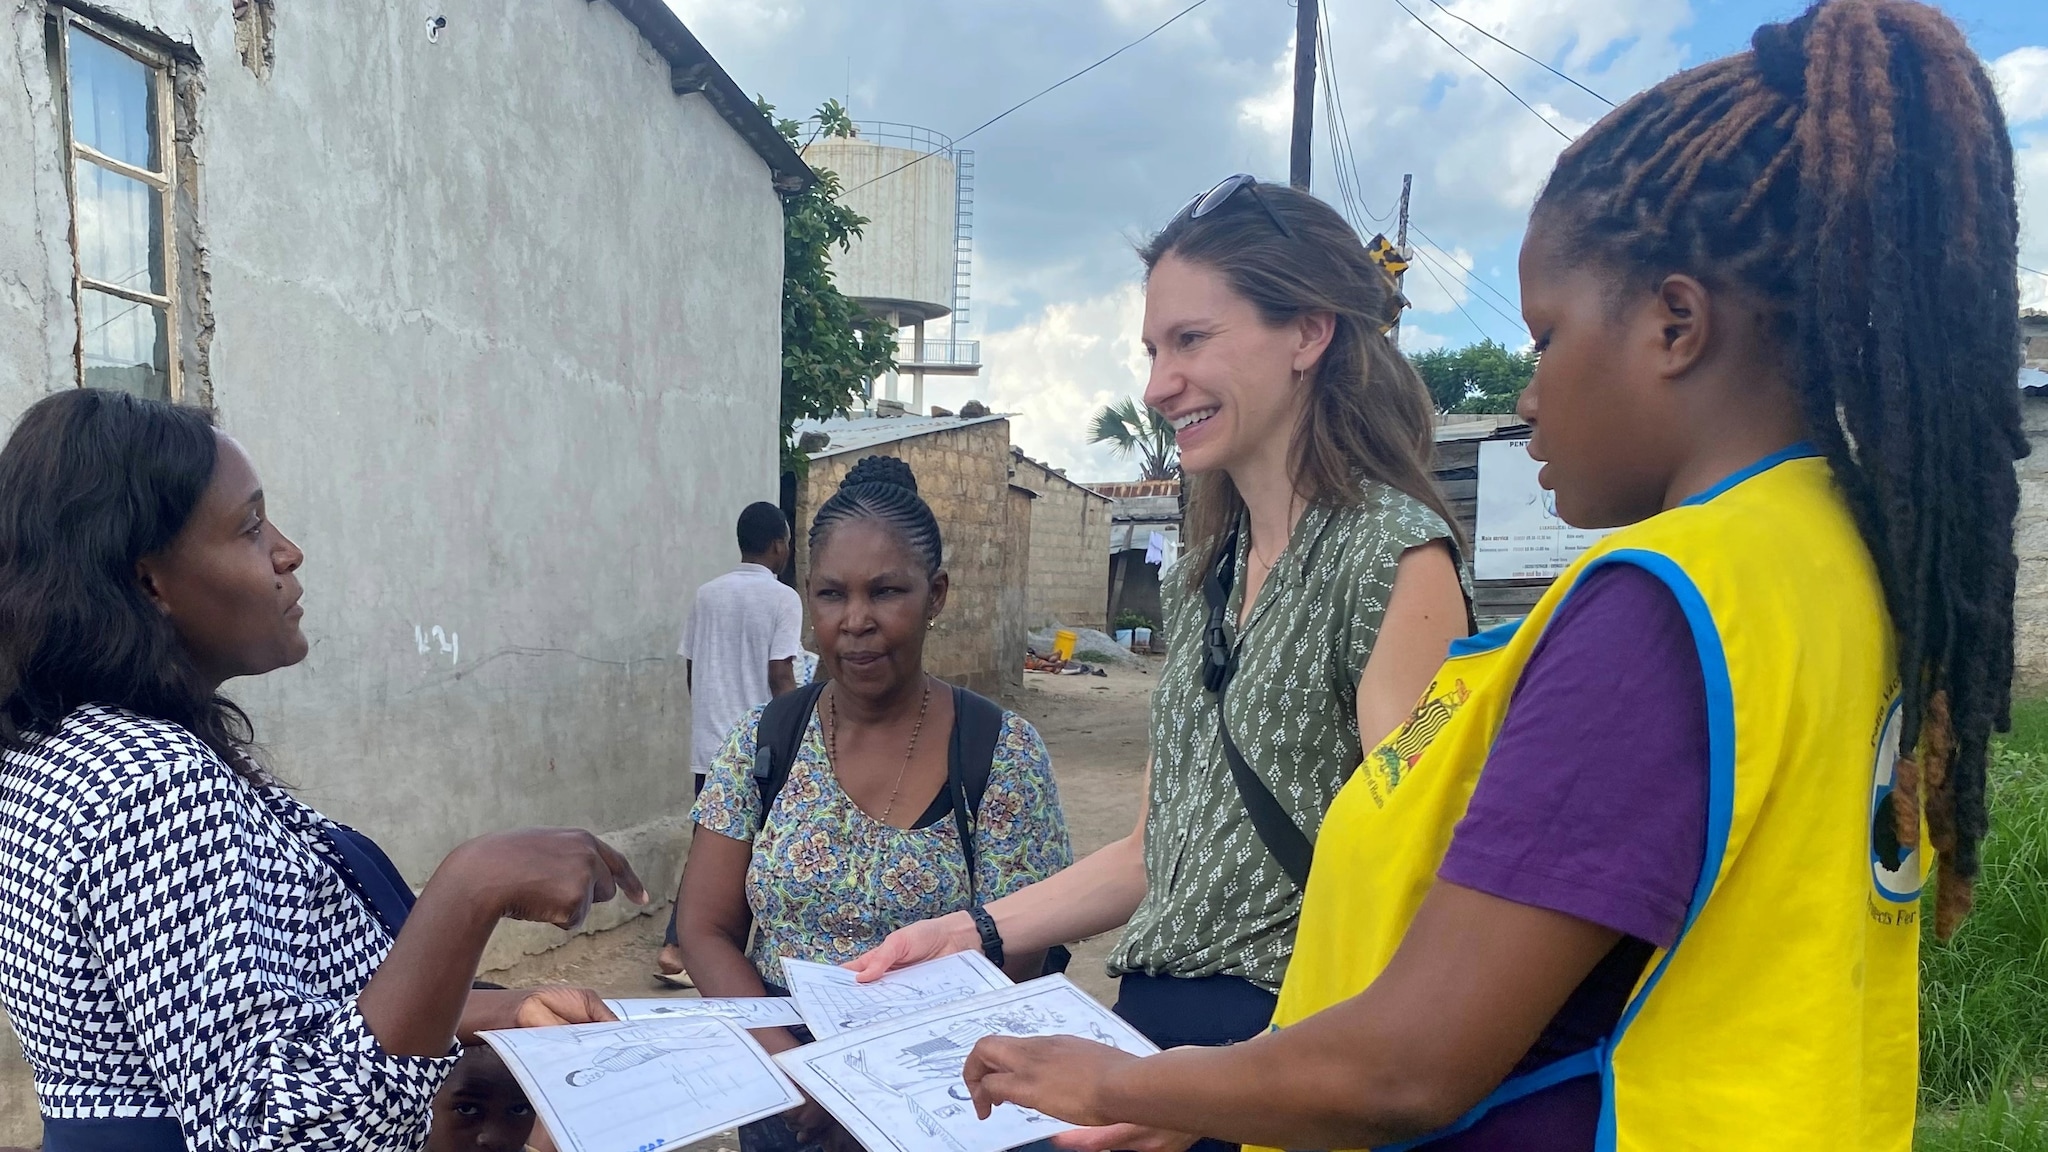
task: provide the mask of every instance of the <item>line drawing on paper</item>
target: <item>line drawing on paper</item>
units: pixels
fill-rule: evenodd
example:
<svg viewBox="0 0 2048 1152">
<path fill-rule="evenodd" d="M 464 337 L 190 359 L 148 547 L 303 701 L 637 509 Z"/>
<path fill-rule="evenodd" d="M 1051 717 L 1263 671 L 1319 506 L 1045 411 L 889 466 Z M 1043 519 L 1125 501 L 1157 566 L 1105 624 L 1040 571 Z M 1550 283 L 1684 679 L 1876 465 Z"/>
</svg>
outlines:
<svg viewBox="0 0 2048 1152">
<path fill-rule="evenodd" d="M 991 1035 L 1025 1036 L 1076 1035 L 1141 1055 L 1158 1049 L 1061 976 L 1053 976 L 983 995 L 782 1054 L 776 1058 L 805 1090 L 873 1152 L 996 1152 L 1070 1129 L 1071 1125 L 1014 1105 L 999 1106 L 987 1121 L 978 1120 L 960 1074 L 975 1043 Z"/>
<path fill-rule="evenodd" d="M 714 1017 L 729 1019 L 748 1029 L 795 1026 L 804 1023 L 792 1000 L 787 997 L 751 997 L 711 998 L 665 997 L 666 998 L 609 999 L 604 1002 L 622 1021 L 635 1021 Z"/>
<path fill-rule="evenodd" d="M 644 1022 L 617 1022 L 485 1033 L 485 1039 L 500 1052 L 562 1152 L 613 1152 L 618 1149 L 655 1149 L 689 1141 L 801 1105 L 802 1095 L 758 1045 L 734 1022 L 713 1016 Z"/>
<path fill-rule="evenodd" d="M 795 1005 L 814 1036 L 820 1040 L 1014 985 L 999 969 L 978 953 L 959 953 L 895 971 L 869 984 L 860 984 L 849 969 L 786 958 L 782 967 Z"/>
</svg>

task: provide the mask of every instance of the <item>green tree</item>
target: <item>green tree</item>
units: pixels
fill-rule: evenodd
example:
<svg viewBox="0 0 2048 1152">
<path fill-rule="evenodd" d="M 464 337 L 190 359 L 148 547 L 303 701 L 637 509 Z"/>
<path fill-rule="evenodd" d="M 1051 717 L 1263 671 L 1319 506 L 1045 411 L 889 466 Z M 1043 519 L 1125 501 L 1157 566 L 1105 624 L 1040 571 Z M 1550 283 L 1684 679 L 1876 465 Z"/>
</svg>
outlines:
<svg viewBox="0 0 2048 1152">
<path fill-rule="evenodd" d="M 896 340 L 887 320 L 871 315 L 837 288 L 831 267 L 832 249 L 846 251 L 868 220 L 837 200 L 841 187 L 836 173 L 813 166 L 816 179 L 806 190 L 782 200 L 785 220 L 780 427 L 784 469 L 804 475 L 809 459 L 794 446 L 793 426 L 800 419 L 823 419 L 847 413 L 870 381 L 895 368 Z M 836 101 L 829 101 L 817 111 L 812 136 L 852 137 L 857 133 L 845 109 Z M 793 145 L 801 146 L 802 123 L 774 116 L 775 108 L 762 99 L 757 104 Z"/>
<path fill-rule="evenodd" d="M 1152 409 L 1140 406 L 1135 399 L 1128 397 L 1097 410 L 1090 422 L 1089 443 L 1109 443 L 1118 456 L 1129 457 L 1135 455 L 1140 459 L 1142 480 L 1171 480 L 1179 477 L 1175 434 L 1170 421 Z"/>
<path fill-rule="evenodd" d="M 1537 360 L 1533 352 L 1516 352 L 1491 339 L 1455 350 L 1437 349 L 1410 356 L 1411 362 L 1421 376 L 1439 413 L 1511 413 L 1533 374 Z"/>
</svg>

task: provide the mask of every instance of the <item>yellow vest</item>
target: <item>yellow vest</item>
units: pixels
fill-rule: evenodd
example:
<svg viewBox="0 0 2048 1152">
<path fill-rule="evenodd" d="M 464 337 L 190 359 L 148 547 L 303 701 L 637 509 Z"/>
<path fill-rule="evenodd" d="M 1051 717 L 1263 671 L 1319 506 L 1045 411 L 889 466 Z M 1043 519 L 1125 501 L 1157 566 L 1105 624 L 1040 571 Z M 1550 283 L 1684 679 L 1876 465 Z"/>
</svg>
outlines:
<svg viewBox="0 0 2048 1152">
<path fill-rule="evenodd" d="M 1559 578 L 1526 620 L 1458 643 L 1409 721 L 1370 754 L 1334 802 L 1320 831 L 1294 953 L 1275 1014 L 1279 1028 L 1361 993 L 1387 965 L 1429 888 L 1477 782 L 1519 676 L 1547 623 L 1587 574 L 1609 564 L 1634 564 L 1670 587 L 1691 623 L 1707 690 L 1710 778 L 1705 861 L 1678 944 L 1653 956 L 1615 1030 L 1598 1049 L 1507 1082 L 1455 1127 L 1400 1147 L 1425 1144 L 1475 1122 L 1486 1110 L 1574 1076 L 1597 1072 L 1605 1089 L 1598 1149 L 1630 1152 L 1851 1149 L 1908 1152 L 1917 1095 L 1917 909 L 1926 862 L 1886 832 L 1900 721 L 1893 638 L 1874 565 L 1822 461 L 1802 447 L 1764 461 L 1680 507 L 1608 536 Z"/>
</svg>

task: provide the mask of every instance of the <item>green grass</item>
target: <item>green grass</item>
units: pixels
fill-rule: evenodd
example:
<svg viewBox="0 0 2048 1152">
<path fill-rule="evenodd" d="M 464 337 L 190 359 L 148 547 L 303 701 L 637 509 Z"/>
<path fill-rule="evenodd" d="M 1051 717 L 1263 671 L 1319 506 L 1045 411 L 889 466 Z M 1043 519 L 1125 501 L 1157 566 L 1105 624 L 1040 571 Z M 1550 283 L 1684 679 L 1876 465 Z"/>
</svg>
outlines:
<svg viewBox="0 0 2048 1152">
<path fill-rule="evenodd" d="M 2010 1152 L 2048 1152 L 2048 700 L 2016 704 L 2013 732 L 1995 748 L 1989 774 L 1994 829 L 1984 845 L 1974 913 L 1948 945 L 1934 941 L 1931 904 L 1924 909 L 1921 1005 L 1922 1061 L 1921 1120 L 1914 1145 L 1919 1152 L 1977 1149 Z"/>
<path fill-rule="evenodd" d="M 1915 1130 L 1914 1152 L 2048 1152 L 2048 1098 L 2037 1093 L 2016 1101 L 2001 1093 L 1958 1111 L 1924 1112 Z"/>
</svg>

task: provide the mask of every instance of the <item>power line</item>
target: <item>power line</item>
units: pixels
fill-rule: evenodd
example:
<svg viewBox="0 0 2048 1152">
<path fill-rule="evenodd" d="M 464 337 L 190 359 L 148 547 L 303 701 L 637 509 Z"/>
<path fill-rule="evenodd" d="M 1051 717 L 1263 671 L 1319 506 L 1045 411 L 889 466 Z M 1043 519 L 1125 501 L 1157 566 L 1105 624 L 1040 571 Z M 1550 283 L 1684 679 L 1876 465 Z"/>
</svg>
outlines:
<svg viewBox="0 0 2048 1152">
<path fill-rule="evenodd" d="M 1510 309 L 1519 312 L 1521 307 L 1519 302 L 1508 296 L 1490 282 L 1475 271 L 1467 270 L 1466 277 L 1489 291 Z M 1450 249 L 1436 241 L 1411 220 L 1410 228 L 1427 243 L 1445 255 L 1449 255 Z M 1519 325 L 1521 321 L 1513 321 Z"/>
<path fill-rule="evenodd" d="M 1568 143 L 1572 137 L 1546 117 L 1497 76 L 1465 52 L 1401 0 L 1393 0 L 1400 8 L 1451 49 L 1497 84 L 1528 111 Z"/>
<path fill-rule="evenodd" d="M 1460 313 L 1484 339 L 1491 339 L 1491 335 L 1480 325 L 1448 289 L 1432 266 L 1432 262 L 1427 261 L 1422 265 L 1425 271 L 1452 302 Z"/>
<path fill-rule="evenodd" d="M 1328 117 L 1336 131 L 1332 146 L 1332 167 L 1348 167 L 1355 222 L 1358 211 L 1377 223 L 1385 223 L 1392 213 L 1373 213 L 1364 194 L 1343 100 L 1334 62 L 1335 53 L 1327 4 L 1321 4 L 1322 43 L 1326 91 L 1335 108 Z"/>
<path fill-rule="evenodd" d="M 2037 269 L 2031 268 L 2023 264 L 2018 266 L 2020 270 L 2041 276 L 2048 277 L 2048 272 L 2043 272 Z"/>
<path fill-rule="evenodd" d="M 1615 107 L 1614 102 L 1540 59 L 1527 53 L 1453 11 L 1438 0 L 1431 0 L 1432 4 L 1441 11 L 1473 29 L 1494 42 L 1542 68 L 1598 100 L 1610 108 Z"/>
<path fill-rule="evenodd" d="M 1195 1 L 1136 39 L 1127 43 L 1103 57 L 1004 110 L 953 141 L 957 145 L 1042 97 L 1093 71 L 1133 48 L 1143 43 L 1208 2 L 1208 0 Z M 934 153 L 922 153 L 911 161 L 851 188 L 842 190 L 835 199 L 879 181 L 915 165 Z"/>
<path fill-rule="evenodd" d="M 1470 280 L 1464 275 L 1465 270 L 1453 261 L 1448 263 L 1439 260 L 1423 248 L 1416 248 L 1414 252 L 1424 260 L 1426 266 L 1432 266 L 1448 273 L 1458 275 L 1460 280 L 1469 286 Z M 1487 299 L 1484 295 L 1473 292 L 1471 298 L 1482 304 L 1499 316 L 1516 330 L 1520 330 L 1520 322 Z"/>
</svg>

